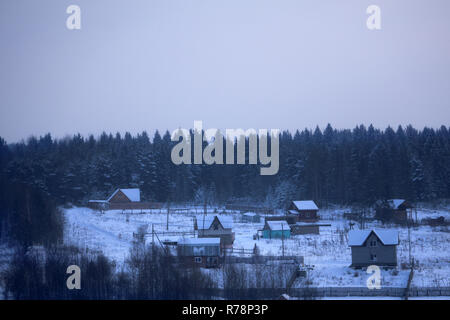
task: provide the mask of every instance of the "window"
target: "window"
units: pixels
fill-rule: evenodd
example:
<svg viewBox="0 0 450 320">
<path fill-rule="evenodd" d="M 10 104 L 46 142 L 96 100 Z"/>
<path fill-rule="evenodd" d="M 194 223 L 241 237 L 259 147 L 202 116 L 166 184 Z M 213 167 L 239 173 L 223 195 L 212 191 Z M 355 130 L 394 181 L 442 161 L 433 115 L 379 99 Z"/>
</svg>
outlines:
<svg viewBox="0 0 450 320">
<path fill-rule="evenodd" d="M 370 260 L 373 261 L 377 261 L 377 257 L 376 254 L 371 254 L 370 256 Z"/>
<path fill-rule="evenodd" d="M 195 263 L 202 263 L 202 257 L 195 257 L 194 259 Z"/>
<path fill-rule="evenodd" d="M 369 242 L 369 246 L 372 247 L 376 247 L 377 245 L 377 240 L 372 240 Z"/>
</svg>

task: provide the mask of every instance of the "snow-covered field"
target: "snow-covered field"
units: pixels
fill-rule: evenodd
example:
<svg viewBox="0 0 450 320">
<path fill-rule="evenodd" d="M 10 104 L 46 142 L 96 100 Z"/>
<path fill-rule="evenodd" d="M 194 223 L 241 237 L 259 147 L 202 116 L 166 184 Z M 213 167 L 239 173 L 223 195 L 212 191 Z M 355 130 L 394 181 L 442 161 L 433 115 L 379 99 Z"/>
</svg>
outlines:
<svg viewBox="0 0 450 320">
<path fill-rule="evenodd" d="M 197 214 L 193 208 L 182 213 L 173 213 L 169 215 L 169 227 L 167 231 L 167 215 L 165 211 L 156 210 L 151 213 L 132 213 L 124 214 L 120 211 L 109 210 L 103 214 L 87 208 L 74 208 L 64 210 L 67 222 L 65 235 L 67 243 L 71 243 L 87 249 L 101 251 L 119 265 L 126 259 L 135 232 L 140 225 L 147 225 L 150 233 L 153 227 L 161 240 L 177 240 L 181 235 L 164 235 L 163 232 L 193 232 L 193 217 Z M 311 286 L 338 287 L 366 286 L 367 274 L 362 270 L 355 270 L 349 267 L 351 263 L 351 252 L 347 243 L 348 221 L 343 218 L 344 209 L 318 211 L 322 219 L 320 222 L 325 224 L 330 223 L 332 227 L 321 227 L 320 235 L 298 235 L 284 241 L 285 255 L 295 255 L 304 256 L 305 264 L 314 266 L 308 277 Z M 446 227 L 437 227 L 421 226 L 411 230 L 411 252 L 418 266 L 413 279 L 412 286 L 439 287 L 450 286 L 450 230 Z M 236 238 L 234 248 L 252 249 L 256 243 L 262 254 L 282 255 L 282 242 L 279 238 L 270 240 L 264 239 L 254 240 L 253 235 L 263 227 L 263 223 L 241 223 L 239 214 L 225 213 L 234 219 L 233 230 Z M 409 273 L 407 269 L 401 267 L 409 260 L 408 233 L 406 228 L 397 226 L 383 226 L 377 222 L 369 222 L 365 227 L 379 227 L 394 228 L 400 231 L 400 244 L 398 248 L 398 269 L 382 270 L 382 287 L 405 287 Z M 443 216 L 449 221 L 450 212 L 447 208 L 440 210 L 423 209 L 418 211 L 418 219 Z M 146 240 L 151 242 L 151 233 Z M 192 233 L 185 236 L 192 237 Z M 213 214 L 212 210 L 207 214 Z"/>
</svg>

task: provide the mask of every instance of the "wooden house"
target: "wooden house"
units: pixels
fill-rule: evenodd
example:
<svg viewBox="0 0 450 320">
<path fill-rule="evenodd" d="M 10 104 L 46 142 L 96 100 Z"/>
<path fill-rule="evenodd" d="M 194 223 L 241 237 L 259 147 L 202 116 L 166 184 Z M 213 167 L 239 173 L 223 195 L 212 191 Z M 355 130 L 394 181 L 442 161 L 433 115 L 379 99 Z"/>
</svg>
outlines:
<svg viewBox="0 0 450 320">
<path fill-rule="evenodd" d="M 395 222 L 402 223 L 407 222 L 408 218 L 412 218 L 412 213 L 413 207 L 410 202 L 404 199 L 391 199 L 383 201 L 378 201 L 375 205 L 376 215 L 379 219 L 384 220 L 390 220 Z"/>
<path fill-rule="evenodd" d="M 303 200 L 301 201 L 292 201 L 288 209 L 287 215 L 290 216 L 296 217 L 296 220 L 300 222 L 303 221 L 314 221 L 318 220 L 318 216 L 317 213 L 319 209 L 313 200 Z"/>
<path fill-rule="evenodd" d="M 159 209 L 162 207 L 162 203 L 150 202 L 141 202 L 140 189 L 136 188 L 119 188 L 114 191 L 108 199 L 104 200 L 89 200 L 88 205 L 89 208 L 100 210 L 131 210 L 135 209 L 139 210 L 152 209 Z"/>
<path fill-rule="evenodd" d="M 235 239 L 235 235 L 232 231 L 233 221 L 230 216 L 206 215 L 200 215 L 195 218 L 194 223 L 194 229 L 198 231 L 198 238 L 221 238 L 221 248 L 232 248 Z"/>
<path fill-rule="evenodd" d="M 288 223 L 284 220 L 279 220 L 281 221 L 265 221 L 265 224 L 263 230 L 263 238 L 270 239 L 283 239 L 290 238 L 291 232 L 291 230 Z"/>
<path fill-rule="evenodd" d="M 350 230 L 348 236 L 348 243 L 351 248 L 352 256 L 352 262 L 351 267 L 366 267 L 370 265 L 385 266 L 390 266 L 392 267 L 397 266 L 397 246 L 399 243 L 399 238 L 398 231 L 385 229 L 372 229 L 370 230 Z"/>
<path fill-rule="evenodd" d="M 220 250 L 221 238 L 183 238 L 178 241 L 177 246 L 177 253 L 179 261 L 188 266 L 194 266 L 211 268 L 220 266 L 221 248 Z"/>
</svg>

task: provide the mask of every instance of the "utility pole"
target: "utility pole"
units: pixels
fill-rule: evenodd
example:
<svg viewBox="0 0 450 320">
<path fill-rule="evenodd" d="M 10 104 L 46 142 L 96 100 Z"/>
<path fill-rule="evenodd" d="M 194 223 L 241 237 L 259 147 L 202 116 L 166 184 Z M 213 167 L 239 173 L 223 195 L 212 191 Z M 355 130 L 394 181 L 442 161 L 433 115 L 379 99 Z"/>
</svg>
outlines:
<svg viewBox="0 0 450 320">
<path fill-rule="evenodd" d="M 170 206 L 170 202 L 169 200 L 167 207 L 167 217 L 166 226 L 166 230 L 169 230 L 169 218 Z"/>
<path fill-rule="evenodd" d="M 412 265 L 411 252 L 411 240 L 410 223 L 408 219 L 407 221 L 408 235 L 408 239 L 409 255 L 409 262 L 410 266 Z"/>
<path fill-rule="evenodd" d="M 154 250 L 154 226 L 152 222 L 152 250 Z"/>
<path fill-rule="evenodd" d="M 284 259 L 284 226 L 282 223 L 282 255 Z"/>
</svg>

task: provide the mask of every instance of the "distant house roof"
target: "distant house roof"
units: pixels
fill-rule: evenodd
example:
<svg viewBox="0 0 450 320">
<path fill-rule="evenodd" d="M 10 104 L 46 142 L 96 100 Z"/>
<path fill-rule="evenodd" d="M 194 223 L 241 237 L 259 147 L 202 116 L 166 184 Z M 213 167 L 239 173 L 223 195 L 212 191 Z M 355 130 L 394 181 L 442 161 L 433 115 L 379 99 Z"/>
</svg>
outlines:
<svg viewBox="0 0 450 320">
<path fill-rule="evenodd" d="M 405 204 L 405 200 L 403 199 L 391 199 L 387 201 L 389 206 L 393 209 L 398 209 L 404 202 Z"/>
<path fill-rule="evenodd" d="M 181 238 L 178 240 L 178 244 L 181 245 L 220 245 L 220 238 Z"/>
<path fill-rule="evenodd" d="M 231 229 L 233 226 L 233 222 L 232 217 L 228 216 L 207 215 L 198 215 L 200 216 L 196 216 L 197 226 L 198 230 L 208 229 L 210 228 L 216 216 L 220 223 L 225 229 Z"/>
<path fill-rule="evenodd" d="M 90 200 L 87 202 L 92 203 L 105 203 L 108 201 L 104 200 Z"/>
<path fill-rule="evenodd" d="M 247 212 L 242 215 L 252 217 L 259 215 L 253 212 Z"/>
<path fill-rule="evenodd" d="M 125 194 L 125 195 L 130 201 L 135 202 L 140 202 L 140 189 L 136 188 L 120 189 L 115 190 L 113 194 L 106 200 L 109 201 L 120 191 Z"/>
<path fill-rule="evenodd" d="M 372 232 L 375 234 L 384 245 L 398 245 L 399 241 L 398 230 L 376 229 L 372 229 L 370 230 L 351 230 L 348 234 L 349 246 L 362 246 Z"/>
<path fill-rule="evenodd" d="M 290 230 L 289 224 L 284 220 L 279 220 L 281 221 L 266 221 L 266 222 L 268 226 L 271 231 L 289 230 Z"/>
<path fill-rule="evenodd" d="M 319 210 L 319 209 L 313 200 L 304 200 L 302 201 L 293 201 L 293 203 L 298 210 Z"/>
</svg>

